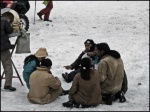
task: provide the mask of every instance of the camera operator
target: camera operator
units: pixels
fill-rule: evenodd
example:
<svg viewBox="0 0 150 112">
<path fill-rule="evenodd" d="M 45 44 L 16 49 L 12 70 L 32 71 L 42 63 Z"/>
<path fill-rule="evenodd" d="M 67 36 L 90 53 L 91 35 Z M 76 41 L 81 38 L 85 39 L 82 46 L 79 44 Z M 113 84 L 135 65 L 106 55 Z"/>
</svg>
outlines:
<svg viewBox="0 0 150 112">
<path fill-rule="evenodd" d="M 6 79 L 5 82 L 4 89 L 6 89 L 12 91 L 16 91 L 16 88 L 12 87 L 12 80 L 13 72 L 12 65 L 11 54 L 9 50 L 11 45 L 10 46 L 10 42 L 8 34 L 11 34 L 13 31 L 13 29 L 9 22 L 8 23 L 7 19 L 3 18 L 1 14 L 1 53 L 0 64 L 2 61 L 2 66 L 3 66 Z"/>
</svg>

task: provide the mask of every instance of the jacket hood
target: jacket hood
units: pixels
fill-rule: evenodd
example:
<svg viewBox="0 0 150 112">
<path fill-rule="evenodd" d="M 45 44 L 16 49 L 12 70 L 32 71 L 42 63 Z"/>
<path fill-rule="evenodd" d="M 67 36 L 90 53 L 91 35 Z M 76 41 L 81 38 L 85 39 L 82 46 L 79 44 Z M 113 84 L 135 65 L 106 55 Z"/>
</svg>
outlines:
<svg viewBox="0 0 150 112">
<path fill-rule="evenodd" d="M 111 50 L 106 52 L 102 55 L 102 57 L 106 55 L 109 55 L 115 58 L 116 59 L 117 59 L 121 58 L 120 53 L 115 50 Z"/>
<path fill-rule="evenodd" d="M 31 54 L 32 55 L 27 56 L 24 60 L 24 64 L 26 64 L 34 60 L 36 61 L 36 66 L 40 66 L 40 62 L 37 58 L 36 56 Z"/>
</svg>

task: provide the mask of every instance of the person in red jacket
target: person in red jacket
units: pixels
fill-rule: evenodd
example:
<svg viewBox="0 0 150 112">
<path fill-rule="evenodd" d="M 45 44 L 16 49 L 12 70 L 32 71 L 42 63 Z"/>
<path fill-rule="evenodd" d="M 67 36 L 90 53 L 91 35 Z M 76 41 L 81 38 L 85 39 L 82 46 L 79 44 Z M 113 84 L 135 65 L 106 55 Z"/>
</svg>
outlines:
<svg viewBox="0 0 150 112">
<path fill-rule="evenodd" d="M 47 21 L 52 22 L 52 20 L 49 20 L 50 13 L 53 7 L 53 3 L 52 0 L 49 0 L 45 1 L 42 3 L 46 5 L 46 7 L 39 12 L 37 14 L 41 20 L 43 20 L 42 15 L 44 15 L 44 21 Z"/>
</svg>

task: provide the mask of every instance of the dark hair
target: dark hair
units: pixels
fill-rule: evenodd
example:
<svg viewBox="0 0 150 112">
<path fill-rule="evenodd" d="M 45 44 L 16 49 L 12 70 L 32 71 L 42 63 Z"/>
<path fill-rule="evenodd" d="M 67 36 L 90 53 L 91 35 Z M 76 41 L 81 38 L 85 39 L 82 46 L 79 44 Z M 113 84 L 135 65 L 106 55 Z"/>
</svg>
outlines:
<svg viewBox="0 0 150 112">
<path fill-rule="evenodd" d="M 102 50 L 106 52 L 106 51 L 110 51 L 110 48 L 108 44 L 106 43 L 99 43 L 97 44 L 96 45 L 97 49 L 101 51 Z"/>
<path fill-rule="evenodd" d="M 90 75 L 91 61 L 90 58 L 85 57 L 85 59 L 84 57 L 81 61 L 81 70 L 80 68 L 81 77 L 85 80 L 90 80 L 91 76 Z"/>
<path fill-rule="evenodd" d="M 36 66 L 40 66 L 40 62 L 36 56 L 34 55 L 30 55 L 28 56 L 24 59 L 24 63 L 25 65 L 31 61 L 35 60 L 36 64 Z"/>
<path fill-rule="evenodd" d="M 88 39 L 83 43 L 86 44 L 91 44 L 92 45 L 89 51 L 90 52 L 94 51 L 95 47 L 95 45 L 96 45 L 92 39 Z"/>
<path fill-rule="evenodd" d="M 41 66 L 50 67 L 52 66 L 52 61 L 48 58 L 44 59 L 41 61 Z"/>
</svg>

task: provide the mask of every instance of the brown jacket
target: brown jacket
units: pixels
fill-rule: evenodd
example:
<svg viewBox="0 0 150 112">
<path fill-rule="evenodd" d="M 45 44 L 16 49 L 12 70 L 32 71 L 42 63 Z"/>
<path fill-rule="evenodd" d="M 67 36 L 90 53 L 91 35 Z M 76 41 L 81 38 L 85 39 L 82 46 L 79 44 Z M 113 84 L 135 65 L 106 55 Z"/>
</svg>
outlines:
<svg viewBox="0 0 150 112">
<path fill-rule="evenodd" d="M 49 70 L 46 69 L 48 68 L 42 67 L 37 67 L 37 70 L 32 73 L 29 80 L 30 87 L 28 95 L 29 102 L 30 100 L 32 103 L 36 103 L 43 104 L 49 103 L 53 101 L 60 95 L 62 91 L 61 84 L 60 80 L 56 77 L 53 76 Z"/>
<path fill-rule="evenodd" d="M 80 73 L 76 74 L 73 81 L 72 86 L 69 93 L 70 100 L 73 96 L 73 98 L 76 102 L 84 105 L 88 105 L 95 106 L 102 102 L 101 91 L 100 84 L 100 80 L 99 75 L 97 71 L 97 70 L 94 69 L 93 71 L 91 68 L 91 78 L 90 80 L 86 80 L 82 79 Z"/>
<path fill-rule="evenodd" d="M 101 60 L 98 66 L 98 71 L 100 76 L 101 82 L 102 95 L 103 94 L 114 94 L 121 90 L 122 82 L 123 82 L 124 72 L 124 65 L 122 59 L 120 57 L 120 53 L 118 57 L 119 58 L 116 58 L 110 55 L 104 55 Z"/>
</svg>

